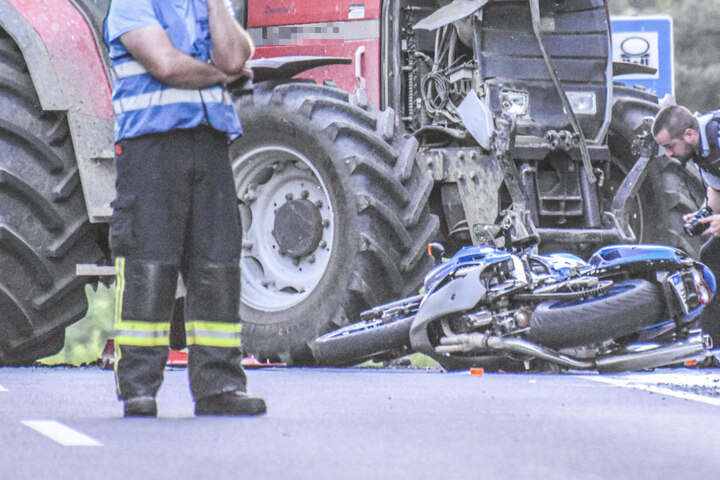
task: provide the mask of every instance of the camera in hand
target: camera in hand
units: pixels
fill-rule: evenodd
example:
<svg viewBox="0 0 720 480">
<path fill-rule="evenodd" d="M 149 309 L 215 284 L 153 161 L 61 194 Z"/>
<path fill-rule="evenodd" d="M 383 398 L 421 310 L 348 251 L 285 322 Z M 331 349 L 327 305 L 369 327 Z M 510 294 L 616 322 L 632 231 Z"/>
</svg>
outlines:
<svg viewBox="0 0 720 480">
<path fill-rule="evenodd" d="M 704 232 L 710 225 L 706 223 L 702 223 L 698 220 L 710 216 L 713 212 L 711 208 L 704 206 L 696 212 L 693 215 L 688 221 L 684 223 L 684 230 L 688 236 L 695 236 L 700 234 Z"/>
</svg>

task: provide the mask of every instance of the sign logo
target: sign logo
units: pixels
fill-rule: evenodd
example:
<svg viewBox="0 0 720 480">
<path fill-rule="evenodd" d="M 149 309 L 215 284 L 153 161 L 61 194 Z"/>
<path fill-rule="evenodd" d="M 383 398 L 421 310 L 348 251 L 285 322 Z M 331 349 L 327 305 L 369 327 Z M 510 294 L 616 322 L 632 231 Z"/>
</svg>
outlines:
<svg viewBox="0 0 720 480">
<path fill-rule="evenodd" d="M 613 60 L 638 64 L 657 69 L 659 68 L 658 36 L 657 32 L 629 32 L 625 33 L 613 33 Z"/>
<path fill-rule="evenodd" d="M 649 52 L 651 48 L 650 42 L 645 38 L 637 36 L 627 37 L 620 45 L 621 55 L 622 61 L 648 66 L 650 62 L 650 54 Z"/>
</svg>

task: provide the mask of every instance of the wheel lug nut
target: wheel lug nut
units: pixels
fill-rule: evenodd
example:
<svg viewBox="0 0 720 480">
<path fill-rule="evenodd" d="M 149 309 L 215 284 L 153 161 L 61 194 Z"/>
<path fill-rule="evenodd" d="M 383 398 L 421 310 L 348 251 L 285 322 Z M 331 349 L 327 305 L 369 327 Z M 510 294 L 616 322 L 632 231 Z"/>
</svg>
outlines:
<svg viewBox="0 0 720 480">
<path fill-rule="evenodd" d="M 285 197 L 286 199 L 286 200 L 290 201 L 294 199 L 294 195 L 292 193 L 288 193 L 288 195 L 287 193 Z"/>
<path fill-rule="evenodd" d="M 323 207 L 323 204 L 322 200 L 319 200 L 315 202 L 315 205 L 318 209 Z"/>
<path fill-rule="evenodd" d="M 327 242 L 323 240 L 321 242 L 320 240 L 319 247 L 322 248 L 326 248 L 327 246 Z"/>
<path fill-rule="evenodd" d="M 308 262 L 312 264 L 313 263 L 317 260 L 316 259 L 315 255 L 310 255 L 308 258 Z"/>
<path fill-rule="evenodd" d="M 242 248 L 248 250 L 252 249 L 253 245 L 253 243 L 248 241 L 243 241 L 242 244 Z"/>
<path fill-rule="evenodd" d="M 301 193 L 301 198 L 303 199 L 307 199 L 309 196 L 309 192 L 307 190 L 303 190 Z"/>
<path fill-rule="evenodd" d="M 322 225 L 324 228 L 328 228 L 330 225 L 330 221 L 326 219 L 322 221 Z"/>
</svg>

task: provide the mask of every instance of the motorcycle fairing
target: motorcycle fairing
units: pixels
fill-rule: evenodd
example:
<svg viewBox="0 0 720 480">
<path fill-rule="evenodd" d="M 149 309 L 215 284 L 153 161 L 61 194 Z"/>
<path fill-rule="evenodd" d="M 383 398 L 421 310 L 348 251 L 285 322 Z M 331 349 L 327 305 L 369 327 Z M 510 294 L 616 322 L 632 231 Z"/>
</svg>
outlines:
<svg viewBox="0 0 720 480">
<path fill-rule="evenodd" d="M 486 265 L 482 264 L 473 268 L 461 277 L 457 277 L 452 281 L 439 286 L 436 290 L 425 295 L 410 329 L 410 342 L 413 350 L 434 357 L 436 354 L 428 336 L 428 326 L 431 321 L 437 318 L 455 313 L 471 311 L 485 296 L 487 290 L 481 285 L 480 276 Z"/>
<path fill-rule="evenodd" d="M 451 258 L 447 261 L 433 268 L 426 276 L 424 282 L 426 292 L 431 291 L 447 277 L 461 267 L 490 264 L 509 260 L 513 255 L 510 253 L 498 250 L 488 246 L 473 246 L 464 246 Z"/>
<path fill-rule="evenodd" d="M 643 264 L 647 266 L 658 264 L 662 264 L 662 268 L 667 268 L 668 264 L 677 264 L 678 267 L 688 262 L 689 258 L 685 253 L 680 250 L 671 247 L 658 245 L 635 245 L 619 244 L 606 246 L 599 249 L 592 255 L 587 262 L 599 271 L 606 270 L 629 264 Z"/>
<path fill-rule="evenodd" d="M 522 261 L 518 256 L 489 247 L 470 246 L 462 248 L 449 262 L 451 266 L 442 265 L 435 268 L 445 274 L 434 276 L 432 271 L 428 276 L 434 281 L 426 283 L 426 291 L 410 330 L 410 341 L 413 349 L 432 357 L 437 355 L 428 335 L 428 326 L 433 320 L 456 313 L 473 311 L 480 303 L 489 303 L 495 296 L 505 294 L 509 291 L 527 286 L 528 280 Z M 504 284 L 488 286 L 483 279 L 483 273 L 503 262 L 510 262 L 512 266 L 509 271 L 510 275 Z M 451 275 L 452 281 L 445 282 Z"/>
</svg>

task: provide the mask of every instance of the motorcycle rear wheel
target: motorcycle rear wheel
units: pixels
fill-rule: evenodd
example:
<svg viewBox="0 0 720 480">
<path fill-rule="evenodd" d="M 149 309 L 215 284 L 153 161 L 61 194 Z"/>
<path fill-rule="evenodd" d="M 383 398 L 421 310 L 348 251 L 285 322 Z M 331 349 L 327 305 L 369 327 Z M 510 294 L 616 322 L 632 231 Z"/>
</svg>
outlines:
<svg viewBox="0 0 720 480">
<path fill-rule="evenodd" d="M 601 342 L 633 334 L 643 327 L 656 322 L 662 317 L 664 307 L 661 293 L 658 287 L 649 281 L 638 279 L 634 279 L 616 283 L 611 291 L 604 295 L 578 300 L 557 300 L 540 303 L 532 314 L 529 331 L 526 338 L 535 343 L 552 348 L 564 348 Z"/>
</svg>

